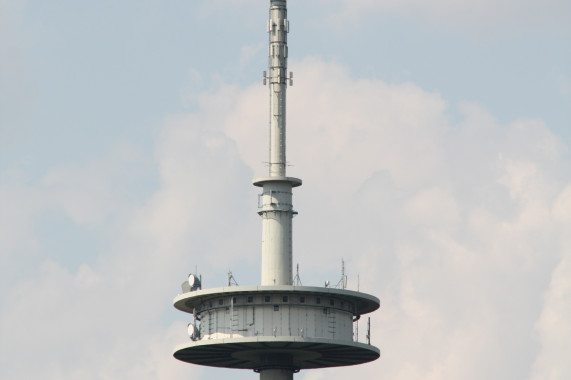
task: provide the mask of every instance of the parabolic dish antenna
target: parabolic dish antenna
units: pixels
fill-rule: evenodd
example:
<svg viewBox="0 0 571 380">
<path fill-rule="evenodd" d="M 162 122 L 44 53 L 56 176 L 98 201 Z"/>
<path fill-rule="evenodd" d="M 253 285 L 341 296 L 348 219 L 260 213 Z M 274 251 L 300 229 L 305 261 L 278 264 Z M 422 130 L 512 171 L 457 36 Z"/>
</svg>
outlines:
<svg viewBox="0 0 571 380">
<path fill-rule="evenodd" d="M 196 339 L 197 335 L 198 332 L 196 327 L 193 323 L 189 323 L 188 326 L 188 332 L 189 336 L 192 340 Z"/>
<path fill-rule="evenodd" d="M 199 281 L 197 277 L 193 274 L 190 274 L 188 277 L 188 282 L 191 288 L 194 288 L 199 286 Z"/>
</svg>

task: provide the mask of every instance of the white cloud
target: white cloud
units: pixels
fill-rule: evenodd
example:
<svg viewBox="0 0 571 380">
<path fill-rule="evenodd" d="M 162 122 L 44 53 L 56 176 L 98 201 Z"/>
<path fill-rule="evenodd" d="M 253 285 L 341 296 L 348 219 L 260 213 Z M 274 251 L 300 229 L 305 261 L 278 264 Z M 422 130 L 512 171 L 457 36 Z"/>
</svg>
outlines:
<svg viewBox="0 0 571 380">
<path fill-rule="evenodd" d="M 559 220 L 563 222 L 571 222 L 571 184 L 563 190 L 555 203 L 552 211 L 554 216 Z"/>
<path fill-rule="evenodd" d="M 555 219 L 559 221 L 563 237 L 557 243 L 561 256 L 557 265 L 551 274 L 551 282 L 543 297 L 543 307 L 540 315 L 536 323 L 535 328 L 540 337 L 541 349 L 534 362 L 531 379 L 535 380 L 544 379 L 550 380 L 567 378 L 571 372 L 571 364 L 568 359 L 571 354 L 571 305 L 569 301 L 571 297 L 571 258 L 569 248 L 571 242 L 568 232 L 571 227 L 571 186 L 567 186 L 561 193 L 554 204 L 552 211 Z"/>
<path fill-rule="evenodd" d="M 2 312 L 2 332 L 3 340 L 1 348 L 3 358 L 21 356 L 22 360 L 5 361 L 0 372 L 3 378 L 18 379 L 40 378 L 47 379 L 114 379 L 118 377 L 129 379 L 163 379 L 201 373 L 201 369 L 178 366 L 169 354 L 171 348 L 181 340 L 174 332 L 184 331 L 185 325 L 183 321 L 177 322 L 167 329 L 149 323 L 160 310 L 153 301 L 152 287 L 143 282 L 124 284 L 121 278 L 114 278 L 103 270 L 97 273 L 87 265 L 82 265 L 76 273 L 71 273 L 54 262 L 48 261 L 43 264 L 39 277 L 19 282 L 5 305 L 7 309 Z M 35 363 L 29 366 L 30 359 Z"/>
<path fill-rule="evenodd" d="M 297 68 L 296 85 L 289 90 L 288 141 L 288 162 L 294 166 L 289 170 L 290 174 L 308 178 L 313 182 L 325 187 L 335 184 L 336 188 L 342 191 L 353 191 L 376 170 L 391 168 L 399 183 L 420 182 L 427 180 L 439 159 L 438 144 L 439 135 L 446 126 L 445 103 L 437 94 L 428 94 L 412 84 L 390 85 L 380 81 L 370 80 L 352 81 L 343 65 L 327 64 L 317 59 L 309 59 L 301 63 L 293 63 Z M 265 110 L 251 104 L 266 104 L 266 90 L 259 85 L 246 90 L 238 104 L 233 123 L 228 124 L 227 133 L 236 140 L 244 160 L 259 173 L 264 169 L 260 164 L 266 157 L 267 116 Z M 392 160 L 399 148 L 403 151 L 399 161 Z M 336 176 L 340 173 L 348 177 L 340 184 Z M 408 138 L 413 133 L 416 139 Z"/>
<path fill-rule="evenodd" d="M 304 186 L 295 190 L 294 201 L 300 215 L 294 221 L 294 256 L 301 263 L 303 284 L 311 285 L 336 276 L 341 257 L 346 258 L 352 289 L 360 272 L 360 289 L 381 297 L 383 308 L 372 315 L 373 341 L 383 352 L 380 360 L 364 366 L 322 371 L 308 371 L 296 376 L 306 380 L 352 377 L 397 379 L 568 378 L 571 374 L 563 355 L 568 355 L 568 258 L 565 238 L 569 221 L 569 163 L 565 160 L 567 148 L 555 138 L 541 121 L 522 119 L 503 125 L 477 104 L 460 104 L 461 123 L 451 124 L 447 115 L 450 106 L 438 93 L 430 93 L 411 83 L 390 85 L 376 80 L 354 80 L 343 66 L 314 59 L 297 62 L 296 85 L 291 88 L 288 119 L 289 174 L 304 178 Z M 15 359 L 0 366 L 1 377 L 20 378 L 212 378 L 218 371 L 183 365 L 172 359 L 170 349 L 186 339 L 184 314 L 174 312 L 168 323 L 161 322 L 184 275 L 196 264 L 223 277 L 229 265 L 258 261 L 260 228 L 250 179 L 254 175 L 264 175 L 267 137 L 266 89 L 260 85 L 245 89 L 223 86 L 199 97 L 200 112 L 166 119 L 155 146 L 159 185 L 151 195 L 133 204 L 128 200 L 136 188 L 123 176 L 130 171 L 132 156 L 109 156 L 122 163 L 115 172 L 108 167 L 109 160 L 54 169 L 32 193 L 9 191 L 7 197 L 25 205 L 27 199 L 42 199 L 43 194 L 79 225 L 109 224 L 113 230 L 109 251 L 73 271 L 52 260 L 42 259 L 37 275 L 20 278 L 6 289 L 2 313 L 2 357 Z M 16 224 L 12 233 L 32 237 L 37 207 L 32 203 L 23 222 Z M 22 358 L 36 356 L 34 367 Z M 237 376 L 257 376 L 242 371 Z"/>
<path fill-rule="evenodd" d="M 15 224 L 9 231 L 20 241 L 37 240 L 35 255 L 9 240 L 4 244 L 9 250 L 20 254 L 15 260 L 28 263 L 30 267 L 10 277 L 14 280 L 2 289 L 3 308 L 0 313 L 2 342 L 0 352 L 3 358 L 20 358 L 24 360 L 3 360 L 0 366 L 0 378 L 20 379 L 39 377 L 46 379 L 179 378 L 200 374 L 202 369 L 182 364 L 172 358 L 172 348 L 188 339 L 185 333 L 188 316 L 173 311 L 170 301 L 180 290 L 179 284 L 197 263 L 205 269 L 255 254 L 257 240 L 252 233 L 245 233 L 257 216 L 248 217 L 244 204 L 249 203 L 249 171 L 241 162 L 232 141 L 217 130 L 209 118 L 181 116 L 166 121 L 156 149 L 160 187 L 148 197 L 146 188 L 141 194 L 138 179 L 148 175 L 140 172 L 141 158 L 136 150 L 120 149 L 103 158 L 49 170 L 42 183 L 30 185 L 27 193 L 4 185 L 3 203 L 15 206 L 10 215 L 18 216 L 18 209 L 25 213 L 24 222 Z M 67 215 L 79 229 L 98 228 L 105 251 L 98 251 L 95 258 L 82 256 L 82 247 L 77 247 L 78 260 L 83 263 L 75 270 L 51 258 L 55 254 L 42 245 L 43 237 L 34 229 L 41 219 L 36 216 L 48 209 Z M 165 314 L 178 316 L 176 322 L 168 328 L 161 321 Z M 7 277 L 10 267 L 2 266 L 2 276 Z M 216 283 L 210 277 L 206 283 Z"/>
<path fill-rule="evenodd" d="M 566 196 L 560 195 L 569 178 L 566 174 L 565 147 L 540 121 L 523 119 L 501 126 L 488 112 L 473 103 L 458 106 L 465 118 L 457 125 L 448 123 L 446 102 L 437 94 L 426 92 L 412 84 L 388 85 L 379 81 L 353 80 L 342 66 L 311 59 L 296 63 L 297 83 L 289 92 L 288 138 L 289 160 L 295 164 L 288 172 L 305 180 L 294 196 L 300 215 L 295 221 L 295 257 L 302 262 L 302 280 L 321 283 L 319 276 L 333 274 L 342 256 L 361 273 L 361 288 L 381 296 L 384 309 L 374 316 L 374 335 L 385 355 L 379 361 L 359 369 L 370 378 L 527 378 L 540 344 L 532 330 L 543 305 L 538 301 L 548 286 L 550 273 L 561 254 L 562 227 L 551 211 L 555 204 L 566 205 Z M 260 168 L 259 157 L 265 155 L 265 139 L 259 137 L 260 125 L 267 125 L 266 115 L 250 106 L 265 101 L 265 91 L 255 88 L 245 90 L 227 132 L 236 140 L 242 156 L 251 166 Z M 330 378 L 342 378 L 341 371 L 331 371 Z M 310 372 L 307 379 L 321 376 Z M 557 210 L 560 219 L 566 213 Z"/>
<path fill-rule="evenodd" d="M 541 338 L 542 349 L 534 364 L 532 379 L 558 380 L 568 377 L 571 372 L 571 364 L 568 359 L 571 354 L 571 305 L 569 301 L 571 297 L 571 258 L 567 247 L 565 256 L 561 260 L 552 275 L 550 287 L 546 294 L 544 307 L 536 326 Z M 566 239 L 566 248 L 570 239 Z"/>
</svg>

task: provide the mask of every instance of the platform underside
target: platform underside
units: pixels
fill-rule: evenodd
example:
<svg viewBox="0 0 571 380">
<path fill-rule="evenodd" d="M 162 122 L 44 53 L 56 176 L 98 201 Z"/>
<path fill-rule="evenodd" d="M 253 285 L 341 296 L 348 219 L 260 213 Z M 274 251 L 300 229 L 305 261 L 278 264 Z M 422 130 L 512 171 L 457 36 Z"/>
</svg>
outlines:
<svg viewBox="0 0 571 380">
<path fill-rule="evenodd" d="M 275 357 L 289 358 L 289 365 L 296 370 L 355 365 L 370 362 L 380 357 L 380 351 L 375 347 L 367 344 L 352 342 L 338 342 L 322 339 L 312 339 L 296 337 L 281 337 L 260 337 L 207 340 L 198 341 L 179 346 L 175 349 L 174 357 L 182 361 L 194 364 L 217 367 L 258 370 L 272 364 L 270 358 Z"/>
</svg>

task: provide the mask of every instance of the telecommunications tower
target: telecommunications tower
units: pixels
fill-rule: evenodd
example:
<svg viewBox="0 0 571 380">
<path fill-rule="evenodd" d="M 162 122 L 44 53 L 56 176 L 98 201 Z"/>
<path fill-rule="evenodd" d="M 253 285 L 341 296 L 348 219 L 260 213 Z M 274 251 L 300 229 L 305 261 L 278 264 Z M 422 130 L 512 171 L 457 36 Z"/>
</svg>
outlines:
<svg viewBox="0 0 571 380">
<path fill-rule="evenodd" d="M 269 176 L 254 180 L 254 185 L 262 189 L 259 199 L 259 214 L 262 218 L 262 265 L 260 286 L 233 286 L 229 272 L 228 287 L 202 289 L 199 277 L 192 273 L 182 285 L 183 293 L 174 299 L 174 307 L 193 315 L 193 322 L 189 324 L 190 341 L 175 348 L 174 357 L 185 362 L 207 366 L 253 370 L 260 373 L 260 380 L 291 380 L 299 370 L 361 364 L 375 360 L 380 356 L 379 349 L 370 344 L 370 330 L 366 335 L 366 342 L 359 342 L 355 326 L 362 315 L 377 310 L 380 305 L 379 299 L 371 295 L 345 289 L 345 280 L 341 288 L 303 286 L 293 283 L 292 262 L 292 219 L 295 214 L 292 204 L 292 188 L 302 185 L 301 179 L 286 176 L 286 89 L 292 82 L 292 74 L 287 75 L 287 68 L 289 24 L 285 0 L 271 0 L 267 30 L 269 34 L 269 73 L 264 72 L 264 84 L 269 84 L 270 102 L 270 123 Z"/>
</svg>

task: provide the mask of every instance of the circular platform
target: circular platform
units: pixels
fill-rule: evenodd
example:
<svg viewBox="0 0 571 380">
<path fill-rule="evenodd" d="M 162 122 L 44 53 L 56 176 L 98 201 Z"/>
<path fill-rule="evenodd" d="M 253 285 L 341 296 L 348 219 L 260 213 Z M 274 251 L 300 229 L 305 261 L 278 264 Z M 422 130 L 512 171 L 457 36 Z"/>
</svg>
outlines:
<svg viewBox="0 0 571 380">
<path fill-rule="evenodd" d="M 219 339 L 197 341 L 178 346 L 175 350 L 173 356 L 182 361 L 199 365 L 228 368 L 261 370 L 271 368 L 286 368 L 295 370 L 354 365 L 366 363 L 377 359 L 380 355 L 379 349 L 368 344 L 353 342 L 339 342 L 323 339 L 292 337 L 265 337 L 258 337 Z M 279 357 L 280 361 L 276 362 L 271 359 Z"/>
<path fill-rule="evenodd" d="M 264 295 L 271 294 L 310 295 L 326 297 L 331 297 L 353 303 L 355 306 L 354 314 L 359 315 L 367 314 L 376 310 L 380 307 L 380 302 L 377 297 L 364 293 L 343 289 L 303 286 L 292 286 L 285 285 L 281 286 L 236 286 L 206 289 L 202 290 L 187 292 L 176 297 L 173 302 L 176 309 L 192 314 L 194 309 L 200 309 L 202 304 L 208 300 L 217 297 L 229 297 L 237 295 Z"/>
<path fill-rule="evenodd" d="M 297 178 L 291 177 L 283 177 L 275 176 L 273 177 L 267 177 L 255 178 L 253 181 L 254 186 L 261 187 L 262 187 L 267 183 L 273 183 L 278 182 L 287 183 L 291 184 L 292 187 L 298 187 L 302 185 L 302 180 Z"/>
</svg>

